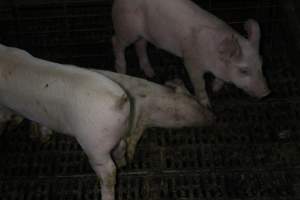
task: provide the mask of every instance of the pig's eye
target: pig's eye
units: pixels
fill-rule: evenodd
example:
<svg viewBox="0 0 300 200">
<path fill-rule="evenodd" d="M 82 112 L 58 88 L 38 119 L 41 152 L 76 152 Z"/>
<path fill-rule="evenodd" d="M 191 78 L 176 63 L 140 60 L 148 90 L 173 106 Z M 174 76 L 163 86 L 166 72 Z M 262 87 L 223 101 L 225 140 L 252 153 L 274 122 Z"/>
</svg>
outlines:
<svg viewBox="0 0 300 200">
<path fill-rule="evenodd" d="M 248 70 L 244 69 L 239 69 L 239 71 L 241 74 L 246 76 L 250 74 L 249 73 Z"/>
</svg>

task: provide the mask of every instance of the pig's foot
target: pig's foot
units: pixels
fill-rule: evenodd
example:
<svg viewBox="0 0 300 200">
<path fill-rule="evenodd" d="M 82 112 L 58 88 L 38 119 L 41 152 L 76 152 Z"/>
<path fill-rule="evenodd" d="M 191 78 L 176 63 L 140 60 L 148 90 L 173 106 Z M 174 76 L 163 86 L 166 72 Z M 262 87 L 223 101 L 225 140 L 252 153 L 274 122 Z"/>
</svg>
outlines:
<svg viewBox="0 0 300 200">
<path fill-rule="evenodd" d="M 102 200 L 113 200 L 115 199 L 115 195 L 116 173 L 116 167 L 113 161 L 110 157 L 109 155 L 98 155 L 101 160 L 97 161 L 90 161 L 91 164 L 93 168 L 96 172 L 98 176 L 99 178 L 100 176 L 101 188 L 101 192 Z M 107 157 L 106 158 L 106 159 L 103 158 Z"/>
<path fill-rule="evenodd" d="M 127 142 L 127 151 L 126 153 L 127 159 L 130 163 L 134 158 L 136 146 L 141 136 L 140 131 L 139 131 L 137 132 L 136 132 L 130 136 L 126 138 Z"/>
<path fill-rule="evenodd" d="M 112 39 L 112 45 L 114 50 L 115 60 L 115 68 L 117 72 L 121 73 L 126 74 L 126 63 L 125 56 L 124 52 L 125 52 L 126 45 L 122 44 L 122 42 L 115 36 L 113 36 Z"/>
<path fill-rule="evenodd" d="M 134 158 L 135 150 L 135 145 L 133 144 L 128 144 L 127 151 L 127 158 L 130 163 Z"/>
<path fill-rule="evenodd" d="M 30 125 L 30 138 L 34 140 L 38 140 L 42 143 L 46 144 L 50 142 L 51 140 L 52 134 L 53 136 L 53 131 L 50 129 L 37 123 L 33 122 Z"/>
<path fill-rule="evenodd" d="M 53 134 L 53 131 L 50 129 L 44 126 L 40 126 L 41 142 L 45 144 L 49 143 L 50 142 L 51 142 Z"/>
<path fill-rule="evenodd" d="M 149 61 L 149 59 L 147 53 L 147 41 L 145 39 L 141 38 L 135 44 L 136 51 L 139 59 L 139 63 L 141 68 L 144 72 L 147 77 L 152 78 L 155 76 L 155 73 Z"/>
<path fill-rule="evenodd" d="M 155 73 L 153 69 L 150 65 L 143 65 L 142 68 L 144 72 L 147 77 L 152 78 L 155 76 Z"/>
<path fill-rule="evenodd" d="M 118 168 L 120 168 L 126 166 L 127 162 L 126 161 L 125 155 L 126 151 L 126 142 L 123 140 L 122 139 L 114 150 L 112 154 L 113 156 L 113 158 Z"/>
<path fill-rule="evenodd" d="M 213 80 L 212 87 L 213 92 L 218 92 L 221 88 L 222 90 L 223 84 L 224 86 L 224 81 L 218 78 L 216 78 Z"/>
<path fill-rule="evenodd" d="M 195 90 L 195 93 L 196 97 L 200 103 L 201 104 L 206 107 L 208 108 L 212 107 L 211 106 L 205 87 L 205 82 L 203 78 L 202 80 L 202 76 L 200 79 L 194 82 L 193 82 Z"/>
<path fill-rule="evenodd" d="M 37 123 L 33 122 L 30 124 L 30 133 L 29 135 L 32 140 L 35 140 L 41 137 L 41 133 L 39 132 L 40 128 L 39 130 L 39 125 Z"/>
</svg>

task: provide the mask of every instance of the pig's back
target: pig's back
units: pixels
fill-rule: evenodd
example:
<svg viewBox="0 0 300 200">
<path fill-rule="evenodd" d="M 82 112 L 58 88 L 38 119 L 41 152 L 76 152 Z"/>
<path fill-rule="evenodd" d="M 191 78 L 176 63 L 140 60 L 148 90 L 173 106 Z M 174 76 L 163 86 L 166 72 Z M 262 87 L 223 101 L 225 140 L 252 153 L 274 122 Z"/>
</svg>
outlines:
<svg viewBox="0 0 300 200">
<path fill-rule="evenodd" d="M 132 96 L 132 97 L 137 98 L 142 98 L 155 96 L 161 94 L 159 93 L 164 93 L 170 89 L 168 88 L 160 85 L 153 82 L 147 81 L 147 80 L 122 74 L 109 71 L 101 70 L 93 70 L 107 77 L 116 82 Z"/>
<path fill-rule="evenodd" d="M 141 7 L 144 21 L 142 24 L 144 25 L 143 29 L 145 34 L 145 38 L 153 44 L 174 54 L 181 57 L 181 46 L 185 38 L 189 37 L 191 31 L 195 28 L 204 27 L 215 28 L 223 26 L 226 26 L 226 24 L 215 16 L 204 10 L 190 0 L 142 0 L 143 4 Z"/>
<path fill-rule="evenodd" d="M 217 28 L 226 24 L 221 20 L 212 14 L 203 9 L 199 6 L 190 0 L 163 0 L 165 1 L 157 0 L 142 0 L 143 3 L 142 8 L 144 11 L 148 10 L 147 15 L 153 17 L 153 18 L 158 17 L 162 17 L 158 22 L 168 21 L 168 23 L 178 23 L 182 28 L 188 26 L 193 26 L 196 24 L 206 26 L 213 28 Z"/>
<path fill-rule="evenodd" d="M 40 123 L 58 131 L 68 133 L 68 120 L 72 120 L 74 112 L 83 114 L 89 112 L 92 116 L 94 111 L 105 113 L 117 99 L 125 95 L 124 91 L 115 83 L 106 77 L 77 67 L 59 64 L 39 59 L 34 57 L 22 50 L 11 48 L 6 49 L 8 50 L 0 52 L 0 103 L 4 105 L 27 118 Z"/>
</svg>

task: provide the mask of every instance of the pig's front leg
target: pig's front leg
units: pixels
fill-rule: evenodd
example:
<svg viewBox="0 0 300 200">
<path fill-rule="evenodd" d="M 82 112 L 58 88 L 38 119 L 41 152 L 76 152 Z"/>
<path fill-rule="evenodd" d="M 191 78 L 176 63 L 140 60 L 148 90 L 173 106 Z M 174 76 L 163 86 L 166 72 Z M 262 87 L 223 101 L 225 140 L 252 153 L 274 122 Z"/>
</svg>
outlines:
<svg viewBox="0 0 300 200">
<path fill-rule="evenodd" d="M 112 44 L 114 52 L 115 58 L 115 68 L 117 72 L 121 73 L 126 74 L 126 65 L 125 52 L 126 44 L 120 40 L 120 39 L 115 36 L 113 36 L 112 39 Z"/>
<path fill-rule="evenodd" d="M 204 77 L 204 72 L 199 66 L 198 67 L 199 63 L 194 57 L 184 57 L 184 63 L 190 77 L 191 81 L 193 84 L 194 89 L 196 97 L 201 104 L 207 107 L 210 107 L 210 103 L 206 90 Z"/>
<path fill-rule="evenodd" d="M 137 125 L 135 129 L 130 133 L 126 137 L 127 145 L 127 149 L 126 153 L 128 161 L 131 162 L 133 160 L 135 152 L 136 147 L 140 139 L 141 138 L 145 128 L 143 123 L 141 117 L 140 120 Z"/>
<path fill-rule="evenodd" d="M 42 125 L 35 122 L 31 122 L 30 127 L 30 135 L 31 139 L 39 139 L 42 143 L 46 143 L 50 141 L 51 139 L 52 134 L 53 136 L 53 131 L 47 127 Z"/>
<path fill-rule="evenodd" d="M 116 167 L 110 155 L 109 154 L 103 155 L 100 154 L 99 157 L 101 157 L 101 161 L 99 163 L 98 160 L 90 160 L 91 165 L 97 174 L 98 177 L 100 177 L 101 187 L 101 192 L 102 200 L 114 200 L 115 198 L 115 194 L 116 174 Z"/>
<path fill-rule="evenodd" d="M 113 128 L 109 128 L 106 132 L 102 131 L 101 133 L 93 133 L 85 132 L 85 134 L 77 134 L 77 139 L 82 148 L 87 155 L 92 168 L 100 179 L 101 191 L 101 196 L 102 196 L 101 200 L 115 200 L 115 193 L 116 175 L 117 169 L 115 164 L 111 156 L 111 152 L 117 144 L 117 139 L 116 134 L 113 133 L 118 130 L 113 130 Z"/>
<path fill-rule="evenodd" d="M 127 162 L 126 161 L 126 147 L 127 149 L 126 141 L 123 139 L 122 139 L 117 146 L 113 151 L 112 155 L 115 162 L 118 168 L 120 168 L 126 166 Z"/>
<path fill-rule="evenodd" d="M 216 78 L 213 80 L 212 87 L 213 92 L 218 92 L 221 88 L 222 90 L 223 84 L 224 86 L 224 81 L 218 78 Z"/>
<path fill-rule="evenodd" d="M 141 38 L 135 44 L 136 51 L 139 59 L 139 63 L 141 68 L 144 72 L 146 76 L 151 78 L 154 77 L 155 74 L 153 68 L 151 66 L 147 53 L 147 41 L 145 39 Z"/>
</svg>

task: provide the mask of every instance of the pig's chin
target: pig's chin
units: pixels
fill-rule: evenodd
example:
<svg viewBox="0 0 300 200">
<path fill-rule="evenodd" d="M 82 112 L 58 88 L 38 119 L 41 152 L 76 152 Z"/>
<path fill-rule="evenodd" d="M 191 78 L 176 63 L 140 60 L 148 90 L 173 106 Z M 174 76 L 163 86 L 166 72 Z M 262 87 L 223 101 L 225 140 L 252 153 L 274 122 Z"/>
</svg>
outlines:
<svg viewBox="0 0 300 200">
<path fill-rule="evenodd" d="M 266 97 L 269 96 L 269 93 L 270 95 L 271 91 L 264 91 L 264 92 L 256 96 L 257 98 L 261 99 Z"/>
<path fill-rule="evenodd" d="M 270 93 L 270 91 L 268 90 L 260 92 L 250 91 L 252 90 L 246 90 L 246 93 L 253 97 L 258 98 L 256 99 L 261 99 L 269 95 Z"/>
</svg>

